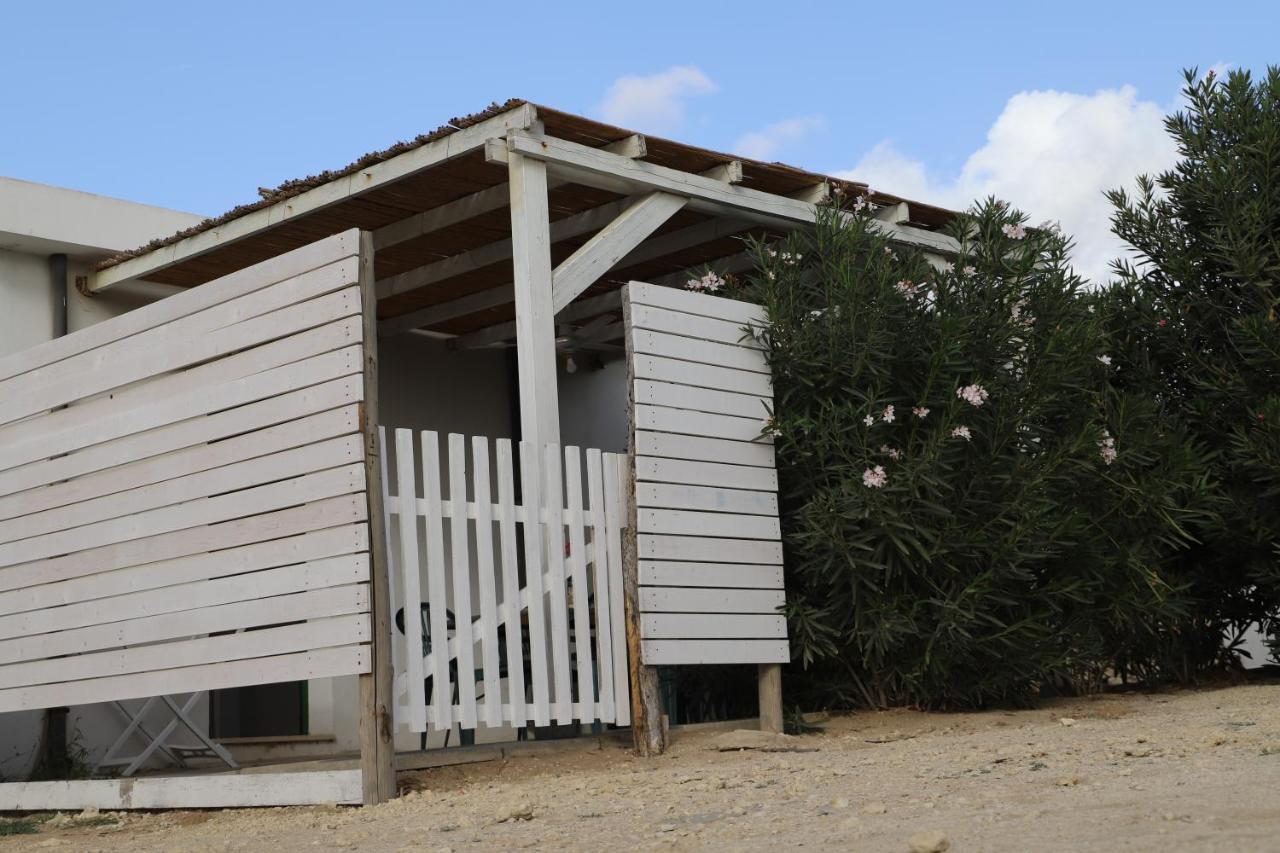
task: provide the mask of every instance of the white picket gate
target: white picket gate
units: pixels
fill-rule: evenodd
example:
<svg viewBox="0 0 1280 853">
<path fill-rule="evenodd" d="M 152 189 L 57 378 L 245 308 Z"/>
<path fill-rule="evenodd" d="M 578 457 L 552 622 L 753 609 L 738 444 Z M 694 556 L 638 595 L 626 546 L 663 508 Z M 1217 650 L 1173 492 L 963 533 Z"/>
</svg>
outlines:
<svg viewBox="0 0 1280 853">
<path fill-rule="evenodd" d="M 380 426 L 389 568 L 392 576 L 393 658 L 396 675 L 397 722 L 416 732 L 448 730 L 455 723 L 464 728 L 601 722 L 630 723 L 621 562 L 623 457 L 593 449 L 547 445 L 539 459 L 521 441 L 519 468 L 523 501 L 517 501 L 512 442 L 496 439 L 493 470 L 490 465 L 490 439 L 472 436 L 469 455 L 464 435 L 448 435 L 446 469 L 442 477 L 439 434 L 396 428 L 391 448 Z M 530 497 L 544 495 L 537 512 L 530 513 Z"/>
</svg>

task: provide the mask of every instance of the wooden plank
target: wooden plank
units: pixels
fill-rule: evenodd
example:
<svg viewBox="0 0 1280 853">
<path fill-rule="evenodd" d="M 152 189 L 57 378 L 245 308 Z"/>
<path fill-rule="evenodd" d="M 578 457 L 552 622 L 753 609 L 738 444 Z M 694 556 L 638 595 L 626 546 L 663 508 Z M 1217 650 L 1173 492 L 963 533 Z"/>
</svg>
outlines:
<svg viewBox="0 0 1280 853">
<path fill-rule="evenodd" d="M 366 518 L 365 501 L 354 495 L 343 496 L 287 509 L 273 513 L 243 518 L 77 552 L 56 558 L 6 568 L 0 572 L 0 591 L 66 580 L 156 561 L 174 559 L 329 527 L 360 522 Z"/>
<path fill-rule="evenodd" d="M 592 528 L 591 557 L 593 568 L 594 603 L 596 631 L 596 658 L 598 670 L 599 702 L 602 722 L 613 722 L 615 717 L 612 634 L 614 627 L 610 618 L 611 596 L 611 580 L 608 558 L 608 532 L 603 491 L 603 459 L 600 449 L 587 449 L 586 454 L 589 512 L 589 522 Z"/>
<path fill-rule="evenodd" d="M 481 619 L 477 626 L 482 653 L 484 693 L 483 719 L 488 726 L 499 726 L 502 722 L 502 701 L 500 687 L 500 667 L 496 586 L 497 568 L 494 561 L 493 540 L 494 534 L 490 468 L 488 450 L 488 438 L 475 435 L 472 439 L 472 451 L 474 484 L 473 488 L 475 512 L 476 560 Z M 508 669 L 513 668 L 513 662 L 509 662 Z"/>
<path fill-rule="evenodd" d="M 365 482 L 363 465 L 347 465 L 215 497 L 205 498 L 139 513 L 118 519 L 112 519 L 17 541 L 0 544 L 0 567 L 44 559 L 55 555 L 138 539 L 284 508 L 340 495 L 363 491 Z"/>
<path fill-rule="evenodd" d="M 423 431 L 420 435 L 424 497 L 426 505 L 425 523 L 429 621 L 432 643 L 430 653 L 430 668 L 433 681 L 432 723 L 439 730 L 449 729 L 452 724 L 451 710 L 452 704 L 448 642 L 449 633 L 447 620 L 448 604 L 445 569 L 439 438 L 436 431 Z M 410 654 L 416 650 L 410 645 Z"/>
<path fill-rule="evenodd" d="M 369 669 L 369 651 L 366 645 L 338 647 L 299 653 L 115 676 L 58 684 L 0 690 L 0 713 L 11 711 L 147 697 L 160 695 L 359 674 Z"/>
<path fill-rule="evenodd" d="M 648 534 L 639 534 L 640 559 L 706 562 L 750 563 L 782 565 L 782 554 L 781 543 L 772 541 L 719 538 L 702 536 L 679 536 Z"/>
<path fill-rule="evenodd" d="M 517 155 L 509 160 L 509 181 L 511 189 L 512 256 L 517 328 L 517 362 L 521 425 L 521 437 L 539 449 L 547 442 L 558 444 L 560 436 L 554 318 L 546 169 L 542 162 Z"/>
<path fill-rule="evenodd" d="M 727 640 L 645 640 L 642 644 L 642 652 L 645 662 L 650 665 L 679 665 L 753 663 L 788 663 L 790 658 L 787 640 L 764 640 L 734 639 Z"/>
<path fill-rule="evenodd" d="M 641 587 L 640 592 L 642 612 L 681 613 L 775 613 L 784 605 L 784 592 L 779 590 L 691 588 L 685 587 Z"/>
<path fill-rule="evenodd" d="M 108 369 L 82 370 L 45 384 L 37 372 L 9 381 L 11 395 L 0 402 L 0 424 L 9 422 L 155 376 L 228 355 L 358 314 L 360 310 L 359 288 L 349 288 L 190 338 L 171 339 L 156 346 L 121 352 Z"/>
<path fill-rule="evenodd" d="M 361 346 L 351 346 L 301 361 L 266 370 L 245 378 L 213 387 L 194 386 L 151 404 L 125 410 L 114 410 L 92 420 L 85 420 L 76 410 L 89 407 L 74 406 L 49 416 L 44 431 L 33 434 L 21 441 L 0 434 L 0 470 L 55 455 L 72 452 L 94 444 L 275 396 L 300 388 L 360 372 L 362 359 Z M 38 418 L 15 425 L 39 424 Z"/>
<path fill-rule="evenodd" d="M 347 376 L 238 407 L 128 435 L 82 449 L 70 455 L 41 460 L 0 473 L 0 494 L 6 495 L 39 488 L 44 484 L 67 481 L 65 494 L 78 495 L 81 488 L 90 493 L 100 480 L 89 480 L 86 475 L 187 448 L 194 459 L 204 459 L 208 443 L 303 419 L 313 413 L 335 410 L 334 416 L 349 421 L 359 419 L 355 403 L 363 396 L 359 376 Z M 36 495 L 36 491 L 25 491 L 29 495 Z"/>
<path fill-rule="evenodd" d="M 649 283 L 634 281 L 627 284 L 627 297 L 631 303 L 722 320 L 737 324 L 739 327 L 767 322 L 766 313 L 763 307 L 754 303 L 730 299 L 703 293 L 660 286 Z"/>
<path fill-rule="evenodd" d="M 763 418 L 747 418 L 644 405 L 634 405 L 635 429 L 640 430 L 700 436 L 763 444 L 772 444 L 772 435 L 763 432 L 766 422 Z"/>
<path fill-rule="evenodd" d="M 649 354 L 765 374 L 771 373 L 763 351 L 740 346 L 641 329 L 633 331 L 633 348 L 636 353 Z"/>
<path fill-rule="evenodd" d="M 640 354 L 633 358 L 636 379 L 650 379 L 724 391 L 730 391 L 772 398 L 772 388 L 769 376 L 758 373 L 689 362 L 657 356 Z"/>
<path fill-rule="evenodd" d="M 292 477 L 296 477 L 364 459 L 360 437 L 354 434 L 324 440 L 160 482 L 154 483 L 75 503 L 0 521 L 0 541 L 10 542 L 76 528 L 210 496 L 253 487 Z"/>
<path fill-rule="evenodd" d="M 536 110 L 532 105 L 523 104 L 510 110 L 393 157 L 285 199 L 169 245 L 97 272 L 90 278 L 89 289 L 95 292 L 130 278 L 141 278 L 185 260 L 240 240 L 266 228 L 333 205 L 482 147 L 488 139 L 501 136 L 511 128 L 531 126 L 536 119 Z"/>
<path fill-rule="evenodd" d="M 731 415 L 761 419 L 769 419 L 773 401 L 767 397 L 714 390 L 643 379 L 634 381 L 633 398 L 636 404 L 656 405 L 717 414 Z"/>
<path fill-rule="evenodd" d="M 674 639 L 786 639 L 786 621 L 783 615 L 704 613 L 647 613 L 642 615 L 642 624 L 645 638 L 651 640 Z"/>
<path fill-rule="evenodd" d="M 0 663 L 9 663 L 182 638 L 222 631 L 232 631 L 301 620 L 368 612 L 369 601 L 367 583 L 323 588 L 264 599 L 254 599 L 136 618 L 85 628 L 0 641 Z"/>
<path fill-rule="evenodd" d="M 763 350 L 764 345 L 748 333 L 748 324 L 646 305 L 634 304 L 631 312 L 633 329 L 649 330 L 757 350 Z"/>
<path fill-rule="evenodd" d="M 780 539 L 780 526 L 776 517 L 718 512 L 702 512 L 679 509 L 641 508 L 638 513 L 638 530 L 642 533 L 712 536 L 747 539 L 774 540 Z"/>
<path fill-rule="evenodd" d="M 73 605 L 80 602 L 273 568 L 285 565 L 368 551 L 368 526 L 360 524 L 350 524 L 262 542 L 92 574 L 87 576 L 0 593 L 0 615 Z"/>
<path fill-rule="evenodd" d="M 464 728 L 475 728 L 477 724 L 473 624 L 474 615 L 471 596 L 471 565 L 467 511 L 468 485 L 465 439 L 461 434 L 451 433 L 448 438 L 449 464 L 449 485 L 453 514 L 451 518 L 451 557 L 453 608 L 455 616 L 455 635 L 457 650 L 458 696 L 463 710 L 458 724 Z"/>
<path fill-rule="evenodd" d="M 778 487 L 776 471 L 770 468 L 643 456 L 636 456 L 636 480 L 765 491 L 776 491 Z"/>
<path fill-rule="evenodd" d="M 648 586 L 673 586 L 783 589 L 783 567 L 778 565 L 723 563 L 706 563 L 681 561 L 642 560 L 640 564 L 640 584 Z"/>
<path fill-rule="evenodd" d="M 548 726 L 551 717 L 549 689 L 550 679 L 547 656 L 547 626 L 545 612 L 543 574 L 549 563 L 547 551 L 543 546 L 542 524 L 536 520 L 524 522 L 525 565 L 530 646 L 532 689 L 534 701 L 534 721 L 537 726 Z M 526 506 L 538 507 L 542 490 L 538 451 L 533 443 L 522 440 L 519 445 L 522 476 L 523 499 Z"/>
<path fill-rule="evenodd" d="M 71 334 L 60 337 L 0 359 L 0 381 L 145 332 L 222 303 L 358 253 L 358 231 L 351 229 L 279 255 L 210 282 L 199 288 L 192 288 L 95 324 Z"/>
<path fill-rule="evenodd" d="M 382 497 L 382 519 L 386 548 L 386 557 L 388 577 L 389 611 L 393 620 L 396 612 L 404 607 L 403 581 L 397 556 L 398 548 L 398 529 L 393 542 L 392 531 L 399 522 L 393 520 L 389 491 L 392 482 L 388 472 L 389 446 L 387 442 L 385 426 L 377 425 L 378 460 Z M 390 646 L 393 673 L 398 674 L 406 671 L 407 663 L 405 636 L 389 627 L 391 638 Z M 393 686 L 397 683 L 393 674 Z M 408 692 L 406 684 L 406 697 Z"/>
<path fill-rule="evenodd" d="M 591 625 L 589 591 L 586 568 L 588 557 L 585 541 L 582 490 L 582 472 L 580 450 L 574 446 L 565 446 L 564 453 L 568 532 L 567 542 L 569 578 L 572 584 L 572 615 L 577 696 L 581 702 L 586 703 L 594 699 L 593 674 L 594 669 L 591 648 Z M 580 718 L 581 723 L 589 720 Z"/>
<path fill-rule="evenodd" d="M 336 409 L 244 434 L 209 445 L 204 444 L 171 452 L 49 486 L 26 490 L 0 498 L 0 519 L 10 519 L 155 484 L 168 482 L 178 478 L 336 437 L 355 433 L 359 426 L 355 407 Z"/>
<path fill-rule="evenodd" d="M 369 641 L 369 618 L 365 613 L 267 628 L 256 631 L 221 635 L 43 660 L 16 663 L 0 667 L 0 689 L 75 681 L 112 675 L 119 675 L 226 661 L 240 660 L 365 642 Z"/>
<path fill-rule="evenodd" d="M 631 719 L 626 627 L 622 531 L 624 519 L 622 484 L 628 481 L 630 460 L 626 454 L 604 454 L 602 461 L 606 527 L 609 582 L 609 622 L 612 636 L 614 689 L 615 723 L 621 726 L 630 724 Z"/>
<path fill-rule="evenodd" d="M 772 470 L 774 466 L 774 448 L 769 443 L 735 441 L 703 436 L 692 436 L 669 433 L 640 431 L 635 433 L 636 452 L 641 455 L 744 466 L 752 466 Z"/>
<path fill-rule="evenodd" d="M 544 532 L 544 542 L 550 579 L 547 590 L 550 600 L 555 708 L 557 722 L 564 724 L 572 722 L 571 665 L 568 643 L 569 629 L 566 592 L 563 478 L 559 445 L 546 443 L 542 459 L 542 507 L 548 512 Z"/>
<path fill-rule="evenodd" d="M 214 579 L 169 586 L 53 608 L 0 616 L 0 640 L 125 621 L 137 614 L 151 615 L 195 609 L 251 599 L 368 581 L 369 569 L 367 554 L 354 554 Z"/>
<path fill-rule="evenodd" d="M 512 446 L 509 439 L 498 439 L 496 445 L 499 537 L 503 595 L 502 615 L 508 652 L 508 671 L 507 678 L 510 714 L 508 721 L 515 727 L 522 727 L 527 722 L 525 696 L 524 665 L 515 665 L 516 658 L 523 658 L 522 643 L 519 568 L 517 555 Z"/>
<path fill-rule="evenodd" d="M 770 517 L 776 522 L 778 511 L 777 495 L 771 492 L 726 489 L 678 484 L 649 483 L 641 482 L 636 485 L 637 503 L 641 509 L 650 508 L 693 510 L 722 513 L 735 513 Z"/>
<path fill-rule="evenodd" d="M 405 672 L 407 681 L 408 707 L 408 727 L 413 732 L 425 732 L 427 725 L 423 641 L 420 611 L 422 599 L 417 517 L 414 502 L 402 499 L 399 503 L 399 546 L 397 563 L 401 571 L 401 587 L 404 592 L 402 603 L 405 642 L 407 653 Z M 396 459 L 396 482 L 397 496 L 404 498 L 416 496 L 414 437 L 411 429 L 395 429 Z M 433 683 L 443 686 L 447 679 Z"/>
<path fill-rule="evenodd" d="M 607 272 L 686 204 L 683 197 L 655 191 L 631 204 L 627 209 L 574 252 L 556 268 L 553 274 L 553 312 L 562 309 Z"/>
<path fill-rule="evenodd" d="M 761 663 L 758 669 L 758 703 L 761 730 L 774 733 L 782 733 L 784 729 L 781 664 L 777 663 Z"/>
<path fill-rule="evenodd" d="M 0 811 L 40 811 L 98 809 L 102 810 L 232 808 L 312 805 L 329 803 L 356 804 L 361 803 L 361 780 L 358 770 L 231 774 L 91 780 L 73 780 L 0 784 Z"/>
</svg>

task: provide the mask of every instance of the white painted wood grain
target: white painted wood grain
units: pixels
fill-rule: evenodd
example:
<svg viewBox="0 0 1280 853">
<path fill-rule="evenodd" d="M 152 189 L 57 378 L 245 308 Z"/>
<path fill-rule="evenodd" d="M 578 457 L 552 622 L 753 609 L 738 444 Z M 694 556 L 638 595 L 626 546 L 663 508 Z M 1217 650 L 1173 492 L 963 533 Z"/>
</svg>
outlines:
<svg viewBox="0 0 1280 853">
<path fill-rule="evenodd" d="M 273 773 L 231 774 L 37 782 L 0 783 L 0 811 L 40 811 L 97 809 L 106 810 L 227 808 L 293 806 L 333 803 L 354 805 L 363 802 L 360 770 L 350 770 Z"/>
<path fill-rule="evenodd" d="M 551 675 L 547 653 L 548 629 L 543 576 L 549 569 L 550 560 L 543 542 L 545 537 L 542 523 L 524 523 L 526 575 L 532 686 L 535 724 L 541 726 L 549 725 L 551 717 Z M 522 440 L 519 446 L 524 502 L 537 501 L 536 496 L 544 494 L 538 450 L 531 442 Z"/>
<path fill-rule="evenodd" d="M 508 721 L 515 726 L 522 726 L 531 718 L 526 714 L 524 665 L 512 665 L 523 648 L 522 636 L 519 573 L 517 550 L 512 447 L 509 439 L 502 438 L 496 441 L 496 462 L 497 466 L 499 539 L 503 592 L 502 615 L 508 652 Z"/>
<path fill-rule="evenodd" d="M 777 473 L 770 468 L 643 456 L 637 456 L 635 460 L 637 480 L 646 481 L 765 491 L 777 491 Z"/>
<path fill-rule="evenodd" d="M 633 367 L 635 378 L 650 379 L 698 387 L 742 393 L 772 398 L 772 388 L 769 376 L 765 374 L 685 361 L 653 355 L 638 354 L 633 357 Z"/>
<path fill-rule="evenodd" d="M 475 435 L 471 441 L 474 478 L 473 492 L 476 515 L 475 528 L 477 580 L 481 618 L 475 626 L 481 648 L 483 665 L 484 701 L 481 715 L 488 726 L 496 726 L 502 723 L 502 701 L 499 676 L 500 666 L 498 639 L 498 618 L 496 588 L 497 570 L 494 560 L 493 506 L 491 502 L 491 477 L 487 438 Z"/>
<path fill-rule="evenodd" d="M 734 465 L 755 466 L 773 471 L 775 458 L 772 444 L 761 442 L 743 442 L 703 436 L 691 436 L 668 433 L 636 431 L 634 443 L 635 452 L 639 455 Z"/>
<path fill-rule="evenodd" d="M 593 663 L 591 647 L 590 592 L 587 581 L 586 562 L 589 558 L 586 547 L 583 520 L 583 479 L 580 450 L 574 446 L 565 446 L 564 451 L 565 491 L 570 517 L 566 547 L 568 552 L 567 565 L 569 579 L 571 583 L 574 651 L 577 695 L 584 702 L 594 700 L 593 675 Z"/>
<path fill-rule="evenodd" d="M 679 665 L 753 663 L 788 663 L 790 658 L 787 640 L 747 639 L 726 640 L 643 640 L 641 655 L 646 665 Z"/>
<path fill-rule="evenodd" d="M 639 564 L 639 581 L 642 586 L 678 586 L 701 587 L 783 589 L 783 569 L 781 565 L 725 563 L 712 563 L 681 561 L 641 560 Z"/>
<path fill-rule="evenodd" d="M 769 374 L 770 370 L 762 351 L 744 347 L 650 330 L 636 329 L 632 332 L 633 352 L 660 356 L 758 373 Z"/>
<path fill-rule="evenodd" d="M 428 595 L 428 615 L 432 645 L 430 656 L 430 668 L 434 686 L 431 710 L 433 725 L 438 729 L 448 729 L 452 724 L 452 699 L 449 674 L 448 627 L 447 615 L 448 601 L 445 569 L 439 437 L 436 431 L 423 431 L 420 435 L 423 486 L 425 503 L 425 524 Z"/>
<path fill-rule="evenodd" d="M 718 512 L 703 512 L 680 509 L 662 509 L 649 507 L 638 510 L 638 529 L 640 533 L 648 533 L 722 537 L 746 539 L 780 540 L 780 529 L 777 517 Z"/>
<path fill-rule="evenodd" d="M 733 322 L 743 325 L 750 323 L 761 323 L 765 321 L 765 312 L 761 306 L 747 302 L 640 282 L 633 281 L 628 283 L 628 298 L 635 304 L 651 306 L 689 314 L 699 315 Z"/>
<path fill-rule="evenodd" d="M 608 562 L 609 538 L 616 534 L 607 527 L 603 488 L 603 455 L 599 449 L 588 449 L 585 454 L 588 487 L 587 493 L 592 531 L 590 559 L 593 567 L 594 608 L 596 615 L 596 646 L 595 650 L 598 673 L 599 698 L 601 718 L 610 723 L 615 719 L 615 708 L 612 637 L 615 626 L 611 624 L 610 613 L 611 601 L 610 588 L 612 580 Z M 620 571 L 615 581 L 621 583 Z"/>
<path fill-rule="evenodd" d="M 477 725 L 473 625 L 474 614 L 471 597 L 471 566 L 469 542 L 469 528 L 466 509 L 468 486 L 465 437 L 453 432 L 448 436 L 450 501 L 453 509 L 450 532 L 453 608 L 455 619 L 459 702 L 463 710 L 458 724 L 466 728 L 473 728 Z"/>
<path fill-rule="evenodd" d="M 764 418 L 746 418 L 646 405 L 635 405 L 634 410 L 635 427 L 641 430 L 710 437 L 763 444 L 772 444 L 772 435 L 762 434 L 765 424 Z"/>
<path fill-rule="evenodd" d="M 631 327 L 638 330 L 645 329 L 758 350 L 763 349 L 763 345 L 752 335 L 748 334 L 749 324 L 633 303 L 631 307 Z"/>
<path fill-rule="evenodd" d="M 402 515 L 398 526 L 397 563 L 401 570 L 400 585 L 403 591 L 402 603 L 406 656 L 407 689 L 409 700 L 409 727 L 411 731 L 425 732 L 427 702 L 424 681 L 423 641 L 420 611 L 422 599 L 417 520 L 416 514 Z M 413 431 L 406 429 L 396 429 L 394 434 L 396 449 L 396 491 L 398 495 L 417 496 Z M 446 680 L 432 682 L 442 686 Z"/>
<path fill-rule="evenodd" d="M 773 492 L 724 489 L 693 485 L 638 482 L 636 486 L 637 505 L 642 508 L 679 509 L 712 512 L 722 512 L 764 516 L 776 526 L 778 511 L 777 495 Z"/>
<path fill-rule="evenodd" d="M 786 619 L 781 615 L 721 613 L 646 613 L 641 616 L 643 637 L 650 640 L 669 639 L 786 639 Z"/>
<path fill-rule="evenodd" d="M 543 538 L 547 557 L 550 580 L 547 589 L 550 601 L 555 710 L 557 723 L 566 724 L 572 722 L 571 667 L 569 648 L 569 629 L 565 564 L 565 545 L 563 472 L 561 467 L 560 446 L 548 442 L 543 449 L 541 474 L 545 504 L 549 512 L 548 520 L 544 527 Z"/>
<path fill-rule="evenodd" d="M 634 382 L 633 394 L 635 403 L 670 407 L 695 411 L 763 419 L 770 417 L 771 400 L 766 397 L 707 389 L 641 379 Z"/>
<path fill-rule="evenodd" d="M 776 613 L 784 603 L 784 594 L 781 590 L 692 588 L 684 587 L 641 587 L 640 594 L 642 611 L 653 613 L 701 613 L 712 614 L 735 613 Z"/>
<path fill-rule="evenodd" d="M 623 507 L 622 484 L 628 483 L 630 475 L 630 458 L 623 454 L 605 454 L 603 458 L 606 524 L 610 532 L 607 544 L 609 570 L 611 579 L 609 609 L 614 659 L 613 669 L 614 681 L 615 720 L 618 725 L 630 725 L 630 689 L 625 621 L 621 535 L 626 524 Z"/>
<path fill-rule="evenodd" d="M 696 536 L 677 536 L 640 533 L 639 538 L 639 556 L 643 559 L 707 562 L 752 563 L 775 565 L 782 565 L 781 542 Z"/>
</svg>

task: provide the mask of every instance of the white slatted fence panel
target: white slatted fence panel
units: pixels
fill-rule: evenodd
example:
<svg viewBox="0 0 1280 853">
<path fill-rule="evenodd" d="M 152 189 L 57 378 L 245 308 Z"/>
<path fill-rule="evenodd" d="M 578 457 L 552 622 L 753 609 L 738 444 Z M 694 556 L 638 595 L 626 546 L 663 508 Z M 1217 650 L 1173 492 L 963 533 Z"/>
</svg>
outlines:
<svg viewBox="0 0 1280 853">
<path fill-rule="evenodd" d="M 762 347 L 751 332 L 766 321 L 760 306 L 719 297 L 634 282 L 625 289 L 624 312 L 632 385 L 632 449 L 635 455 L 635 491 L 639 568 L 642 657 L 647 664 L 771 663 L 788 660 L 785 619 L 779 611 L 784 601 L 781 545 L 772 439 L 766 430 L 772 399 L 769 369 Z"/>
</svg>

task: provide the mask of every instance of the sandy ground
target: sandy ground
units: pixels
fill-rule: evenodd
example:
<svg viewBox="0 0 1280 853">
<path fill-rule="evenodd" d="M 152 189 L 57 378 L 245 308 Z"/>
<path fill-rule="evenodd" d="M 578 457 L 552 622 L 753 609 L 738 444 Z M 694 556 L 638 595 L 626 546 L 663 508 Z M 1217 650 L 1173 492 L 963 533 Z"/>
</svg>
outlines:
<svg viewBox="0 0 1280 853">
<path fill-rule="evenodd" d="M 662 758 L 641 761 L 619 747 L 529 755 L 401 777 L 413 791 L 393 803 L 369 809 L 328 807 L 129 815 L 113 826 L 45 828 L 37 835 L 0 838 L 0 852 L 27 849 L 174 851 L 202 850 L 291 851 L 338 849 L 378 851 L 554 849 L 771 850 L 800 847 L 877 851 L 899 851 L 941 849 L 940 834 L 954 851 L 1166 850 L 1280 851 L 1280 684 L 1158 694 L 1122 694 L 1055 702 L 1032 711 L 950 715 L 908 712 L 866 713 L 832 719 L 822 734 L 789 740 L 804 752 L 716 751 L 717 732 L 688 733 Z"/>
</svg>

